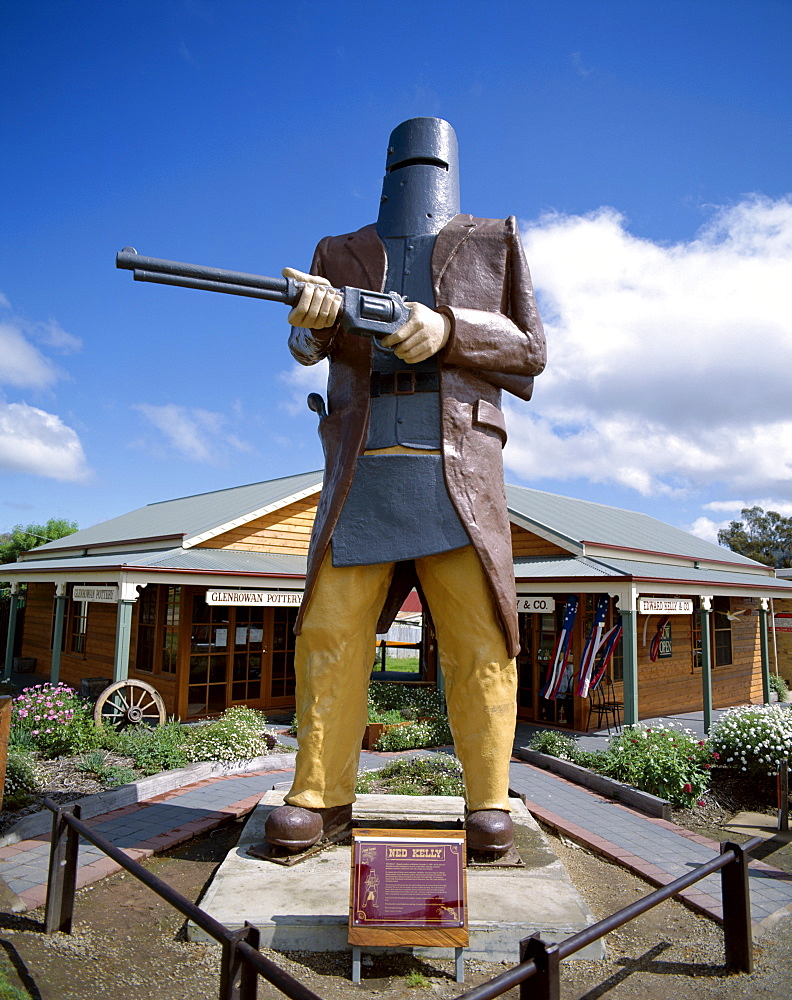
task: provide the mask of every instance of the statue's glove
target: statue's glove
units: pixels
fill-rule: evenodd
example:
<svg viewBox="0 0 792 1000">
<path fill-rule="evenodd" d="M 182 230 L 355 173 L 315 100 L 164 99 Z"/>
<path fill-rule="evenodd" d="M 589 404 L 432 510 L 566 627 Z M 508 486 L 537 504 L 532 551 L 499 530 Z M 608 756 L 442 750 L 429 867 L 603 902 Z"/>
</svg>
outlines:
<svg viewBox="0 0 792 1000">
<path fill-rule="evenodd" d="M 435 311 L 420 302 L 407 302 L 410 312 L 408 319 L 397 331 L 382 340 L 382 345 L 393 349 L 397 357 L 411 364 L 417 363 L 431 357 L 443 348 L 447 342 L 451 331 L 451 321 L 446 315 Z"/>
<path fill-rule="evenodd" d="M 325 329 L 334 326 L 342 305 L 342 297 L 338 291 L 331 286 L 328 280 L 322 277 L 301 272 L 295 269 L 286 267 L 282 271 L 283 276 L 305 284 L 299 299 L 290 312 L 287 321 L 293 326 L 316 330 Z"/>
</svg>

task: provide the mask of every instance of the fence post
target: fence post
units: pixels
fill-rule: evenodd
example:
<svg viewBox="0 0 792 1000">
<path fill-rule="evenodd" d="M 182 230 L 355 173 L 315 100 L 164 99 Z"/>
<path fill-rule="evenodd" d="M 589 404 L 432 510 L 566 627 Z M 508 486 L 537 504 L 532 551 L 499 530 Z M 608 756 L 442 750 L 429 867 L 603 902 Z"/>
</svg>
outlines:
<svg viewBox="0 0 792 1000">
<path fill-rule="evenodd" d="M 260 941 L 260 932 L 258 928 L 246 921 L 244 927 L 231 931 L 222 945 L 220 983 L 219 1000 L 256 1000 L 258 973 L 248 963 L 241 960 L 236 946 L 238 942 L 243 941 L 258 950 Z"/>
<path fill-rule="evenodd" d="M 537 969 L 536 975 L 520 984 L 520 1000 L 560 1000 L 560 960 L 557 944 L 545 944 L 538 933 L 520 941 L 520 963 L 533 960 Z"/>
<path fill-rule="evenodd" d="M 748 857 L 741 845 L 730 842 L 722 842 L 720 846 L 721 855 L 732 850 L 736 857 L 721 869 L 721 883 L 724 926 L 725 962 L 728 971 L 751 973 L 753 969 L 753 946 L 748 873 Z"/>
<path fill-rule="evenodd" d="M 8 743 L 12 710 L 12 697 L 0 697 L 0 809 L 2 809 L 7 762 Z"/>
<path fill-rule="evenodd" d="M 49 934 L 58 931 L 65 933 L 71 932 L 75 896 L 78 861 L 79 835 L 66 822 L 64 818 L 66 814 L 73 815 L 76 819 L 80 818 L 80 805 L 72 804 L 58 808 L 53 817 L 45 917 L 45 932 Z"/>
<path fill-rule="evenodd" d="M 780 762 L 777 778 L 778 806 L 778 815 L 777 826 L 780 831 L 789 831 L 789 761 L 785 759 Z"/>
</svg>

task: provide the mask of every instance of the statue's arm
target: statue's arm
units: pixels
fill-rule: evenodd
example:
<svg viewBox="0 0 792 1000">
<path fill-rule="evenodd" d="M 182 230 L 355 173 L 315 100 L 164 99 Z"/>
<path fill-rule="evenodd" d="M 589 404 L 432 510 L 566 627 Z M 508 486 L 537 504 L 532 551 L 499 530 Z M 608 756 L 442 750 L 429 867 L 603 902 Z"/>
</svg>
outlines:
<svg viewBox="0 0 792 1000">
<path fill-rule="evenodd" d="M 511 217 L 503 223 L 505 262 L 498 292 L 502 306 L 500 310 L 487 310 L 458 305 L 441 305 L 438 311 L 450 319 L 451 330 L 440 357 L 445 364 L 508 375 L 531 376 L 539 374 L 546 365 L 546 346 L 544 332 L 537 308 L 529 271 L 515 217 Z M 476 280 L 493 282 L 492 273 L 483 260 L 480 280 L 475 272 L 465 278 L 470 287 L 469 299 L 476 301 Z"/>
</svg>

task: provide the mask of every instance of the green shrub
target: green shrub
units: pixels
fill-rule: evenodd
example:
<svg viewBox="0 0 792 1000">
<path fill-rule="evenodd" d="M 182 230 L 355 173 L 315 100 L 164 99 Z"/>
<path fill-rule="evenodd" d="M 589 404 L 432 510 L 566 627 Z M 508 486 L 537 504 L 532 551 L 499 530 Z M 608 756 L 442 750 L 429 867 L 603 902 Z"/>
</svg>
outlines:
<svg viewBox="0 0 792 1000">
<path fill-rule="evenodd" d="M 709 782 L 709 772 L 718 758 L 704 742 L 698 740 L 690 731 L 661 725 L 652 728 L 639 725 L 624 728 L 621 734 L 611 740 L 607 751 L 598 755 L 597 770 L 608 776 L 665 799 L 677 806 L 690 807 L 700 799 Z"/>
<path fill-rule="evenodd" d="M 777 694 L 779 702 L 784 702 L 788 696 L 789 690 L 788 684 L 784 678 L 777 674 L 770 674 L 769 681 L 769 689 Z"/>
<path fill-rule="evenodd" d="M 4 808 L 18 808 L 28 804 L 36 791 L 40 788 L 41 782 L 33 753 L 21 750 L 9 748 L 6 763 L 6 772 L 4 788 Z"/>
<path fill-rule="evenodd" d="M 761 705 L 729 709 L 713 725 L 710 732 L 709 746 L 721 765 L 734 768 L 750 776 L 775 775 L 781 760 L 792 756 L 792 712 L 778 705 L 766 706 Z"/>
<path fill-rule="evenodd" d="M 580 751 L 574 739 L 567 735 L 550 729 L 535 733 L 529 743 L 529 749 L 579 764 Z"/>
<path fill-rule="evenodd" d="M 27 732 L 34 741 L 38 751 L 50 758 L 82 752 L 101 745 L 101 735 L 93 724 L 90 704 L 79 696 L 75 690 L 62 683 L 55 685 L 47 683 L 24 689 L 14 700 L 12 706 L 12 726 L 14 733 L 12 740 L 26 739 L 22 734 Z"/>
<path fill-rule="evenodd" d="M 77 768 L 92 775 L 106 787 L 111 788 L 117 787 L 137 780 L 138 774 L 130 767 L 117 765 L 110 762 L 106 751 L 100 750 L 95 750 L 84 755 L 77 764 Z"/>
<path fill-rule="evenodd" d="M 454 741 L 446 716 L 398 725 L 385 731 L 376 742 L 374 749 L 382 751 L 393 751 L 450 745 Z"/>
<path fill-rule="evenodd" d="M 106 748 L 133 759 L 135 766 L 148 775 L 185 766 L 190 760 L 186 751 L 187 731 L 176 719 L 170 719 L 165 725 L 151 728 L 143 725 L 130 727 L 119 733 L 105 729 L 103 744 Z"/>
<path fill-rule="evenodd" d="M 232 761 L 248 759 L 268 753 L 276 744 L 276 738 L 266 727 L 266 717 L 261 713 L 246 706 L 238 706 L 226 710 L 218 719 L 189 728 L 184 746 L 187 761 Z"/>
<path fill-rule="evenodd" d="M 375 781 L 390 794 L 464 796 L 464 787 L 461 763 L 456 758 L 443 753 L 427 757 L 402 758 L 392 761 L 380 770 L 359 772 L 356 791 L 362 793 L 370 791 Z"/>
<path fill-rule="evenodd" d="M 368 693 L 369 704 L 379 711 L 396 710 L 411 710 L 418 717 L 432 717 L 445 714 L 446 710 L 443 693 L 433 687 L 421 686 L 412 686 L 402 683 L 372 681 Z"/>
</svg>

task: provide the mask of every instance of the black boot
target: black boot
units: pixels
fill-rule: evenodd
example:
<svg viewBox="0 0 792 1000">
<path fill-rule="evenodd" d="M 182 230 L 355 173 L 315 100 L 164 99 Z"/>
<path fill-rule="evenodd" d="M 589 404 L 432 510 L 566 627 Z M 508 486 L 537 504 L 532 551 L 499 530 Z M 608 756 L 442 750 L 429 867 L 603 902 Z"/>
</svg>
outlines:
<svg viewBox="0 0 792 1000">
<path fill-rule="evenodd" d="M 468 850 L 498 855 L 504 854 L 513 847 L 514 841 L 513 824 L 509 813 L 503 810 L 491 809 L 470 811 L 465 819 L 466 838 Z"/>
<path fill-rule="evenodd" d="M 341 806 L 315 809 L 286 805 L 274 808 L 267 818 L 265 825 L 265 835 L 268 842 L 296 853 L 307 849 L 320 840 L 342 832 L 352 824 L 352 804 Z"/>
</svg>

